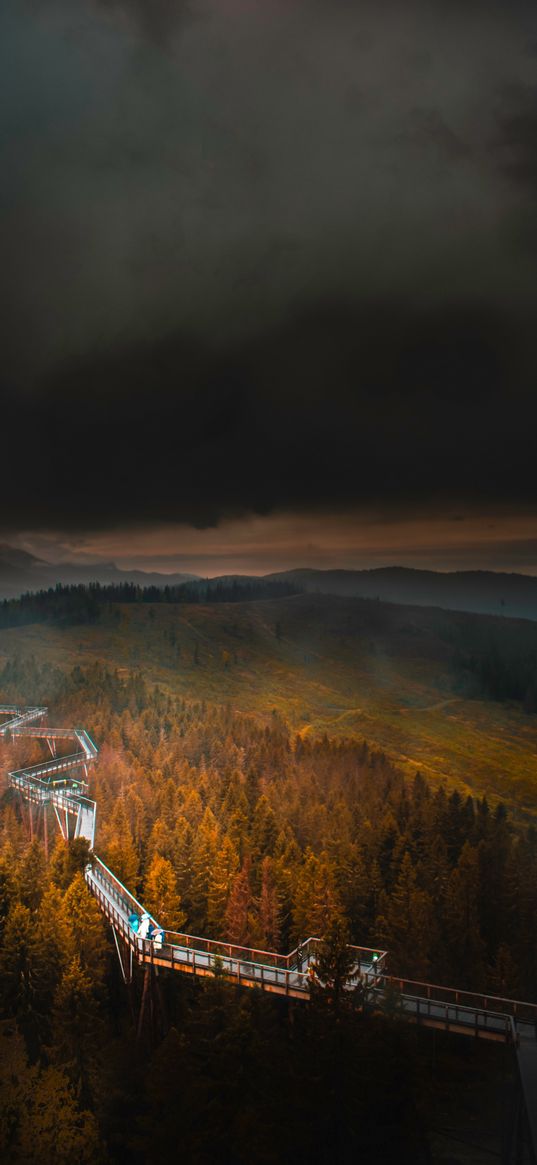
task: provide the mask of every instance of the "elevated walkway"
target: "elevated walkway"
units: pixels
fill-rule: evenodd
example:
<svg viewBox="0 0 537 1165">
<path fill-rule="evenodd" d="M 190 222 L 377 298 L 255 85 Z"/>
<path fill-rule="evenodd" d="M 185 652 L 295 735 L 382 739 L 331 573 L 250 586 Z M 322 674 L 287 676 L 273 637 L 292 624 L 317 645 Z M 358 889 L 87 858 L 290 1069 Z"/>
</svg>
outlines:
<svg viewBox="0 0 537 1165">
<path fill-rule="evenodd" d="M 46 806 L 51 805 L 64 839 L 84 837 L 93 849 L 95 839 L 96 803 L 85 795 L 88 789 L 88 766 L 97 758 L 98 750 L 86 730 L 80 728 L 68 729 L 47 728 L 43 723 L 47 715 L 47 709 L 42 707 L 24 708 L 0 704 L 0 737 L 17 738 L 24 737 L 45 741 L 51 754 L 50 759 L 39 764 L 12 771 L 7 776 L 12 788 L 18 792 L 29 807 L 31 831 L 33 827 L 32 807 L 36 805 L 41 813 L 46 814 Z M 57 742 L 72 741 L 78 750 L 65 756 L 57 756 Z"/>
<path fill-rule="evenodd" d="M 148 964 L 200 976 L 219 974 L 245 987 L 259 987 L 267 991 L 296 998 L 310 997 L 312 973 L 319 940 L 311 938 L 288 955 L 253 949 L 182 933 L 160 930 L 155 919 L 150 919 L 160 936 L 156 939 L 142 939 L 128 921 L 134 917 L 140 918 L 145 912 L 144 908 L 119 881 L 98 857 L 94 856 L 85 873 L 87 884 L 98 901 L 103 912 L 140 964 Z M 354 982 L 365 982 L 372 987 L 380 980 L 378 968 L 383 965 L 386 953 L 359 947 L 351 947 L 356 957 Z"/>
<path fill-rule="evenodd" d="M 310 997 L 319 940 L 312 937 L 288 955 L 250 949 L 186 934 L 161 930 L 159 940 L 141 939 L 131 925 L 128 918 L 143 916 L 144 908 L 95 855 L 86 870 L 86 881 L 105 915 L 128 946 L 138 962 L 202 976 L 219 974 L 246 987 L 257 987 L 267 991 L 297 998 Z M 354 973 L 347 984 L 349 990 L 360 987 L 368 1006 L 382 1010 L 389 1008 L 402 1017 L 422 1025 L 487 1039 L 518 1044 L 521 1036 L 536 1047 L 537 1005 L 476 994 L 416 981 L 398 979 L 383 972 L 387 953 L 360 947 L 350 947 L 356 957 Z M 152 918 L 153 924 L 158 931 L 158 923 Z"/>
</svg>

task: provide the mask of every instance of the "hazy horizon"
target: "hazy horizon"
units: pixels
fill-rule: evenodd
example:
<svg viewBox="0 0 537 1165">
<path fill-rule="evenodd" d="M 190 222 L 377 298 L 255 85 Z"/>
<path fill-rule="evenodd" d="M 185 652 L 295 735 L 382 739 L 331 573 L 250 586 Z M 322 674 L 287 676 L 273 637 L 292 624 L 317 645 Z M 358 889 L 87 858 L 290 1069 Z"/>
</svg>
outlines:
<svg viewBox="0 0 537 1165">
<path fill-rule="evenodd" d="M 381 517 L 374 513 L 285 514 L 242 518 L 200 530 L 183 525 L 130 528 L 62 537 L 53 533 L 31 532 L 20 536 L 6 531 L 0 540 L 52 563 L 101 564 L 112 561 L 122 569 L 169 573 L 186 572 L 208 577 L 236 573 L 259 575 L 296 568 L 360 570 L 399 566 L 447 572 L 476 569 L 537 575 L 537 531 L 532 515 L 423 514 L 420 518 L 407 519 L 398 513 Z"/>
</svg>

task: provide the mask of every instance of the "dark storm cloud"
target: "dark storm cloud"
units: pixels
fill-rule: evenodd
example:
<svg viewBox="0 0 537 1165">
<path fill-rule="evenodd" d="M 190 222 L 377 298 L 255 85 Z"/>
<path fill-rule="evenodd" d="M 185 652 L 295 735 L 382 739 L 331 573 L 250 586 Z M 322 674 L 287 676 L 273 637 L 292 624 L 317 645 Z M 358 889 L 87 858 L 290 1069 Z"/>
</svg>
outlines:
<svg viewBox="0 0 537 1165">
<path fill-rule="evenodd" d="M 188 14 L 188 6 L 185 0 L 95 0 L 96 5 L 104 11 L 112 14 L 122 12 L 132 19 L 139 31 L 160 46 L 165 47 L 176 31 L 182 27 Z"/>
<path fill-rule="evenodd" d="M 470 497 L 484 501 L 537 500 L 532 458 L 535 406 L 520 380 L 521 335 L 488 313 L 457 309 L 424 315 L 410 312 L 401 304 L 378 304 L 359 311 L 327 304 L 233 350 L 214 353 L 179 336 L 159 343 L 141 344 L 71 366 L 47 384 L 45 392 L 24 403 L 24 442 L 8 441 L 0 469 L 2 496 L 11 498 L 8 525 L 80 529 L 160 521 L 180 521 L 203 526 L 240 513 L 373 503 L 393 509 Z M 15 434 L 21 423 L 21 399 L 8 397 L 2 413 L 8 432 Z"/>
<path fill-rule="evenodd" d="M 512 182 L 534 195 L 537 191 L 537 86 L 527 86 L 509 85 L 501 95 L 500 107 L 497 120 L 498 128 L 496 140 L 493 145 L 493 151 L 497 155 L 500 171 Z"/>
<path fill-rule="evenodd" d="M 407 134 L 408 141 L 414 141 L 417 146 L 428 149 L 432 148 L 437 150 L 455 163 L 470 154 L 470 148 L 465 141 L 452 130 L 437 109 L 417 109 L 411 111 L 408 119 Z"/>
<path fill-rule="evenodd" d="M 537 17 L 528 3 L 368 3 L 335 5 L 327 0 L 225 0 L 46 0 L 6 0 L 0 12 L 5 97 L 0 114 L 5 177 L 1 197 L 3 443 L 0 482 L 10 505 L 1 525 L 72 529 L 165 519 L 206 524 L 240 512 L 376 503 L 405 511 L 422 498 L 536 500 L 531 463 L 534 368 L 531 321 L 537 292 L 537 273 L 527 241 L 535 236 L 535 118 Z"/>
</svg>

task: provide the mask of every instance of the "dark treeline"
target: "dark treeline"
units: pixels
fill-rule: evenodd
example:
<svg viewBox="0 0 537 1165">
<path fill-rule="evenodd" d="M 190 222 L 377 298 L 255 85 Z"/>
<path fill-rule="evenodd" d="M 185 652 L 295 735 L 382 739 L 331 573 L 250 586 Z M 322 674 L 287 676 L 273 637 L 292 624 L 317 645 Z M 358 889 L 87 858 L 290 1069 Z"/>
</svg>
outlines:
<svg viewBox="0 0 537 1165">
<path fill-rule="evenodd" d="M 479 652 L 460 652 L 457 661 L 460 669 L 473 677 L 476 682 L 476 693 L 498 701 L 511 700 L 522 703 L 526 711 L 533 713 L 537 712 L 537 651 L 533 650 L 520 651 L 518 643 L 511 645 L 508 636 L 503 636 L 501 643 L 493 639 Z"/>
<path fill-rule="evenodd" d="M 279 715 L 269 715 L 265 724 L 223 708 L 173 697 L 147 686 L 139 673 L 122 678 L 98 665 L 69 673 L 16 660 L 0 672 L 0 698 L 9 702 L 39 700 L 49 704 L 53 724 L 83 723 L 102 747 L 91 785 L 99 806 L 97 852 L 164 925 L 248 945 L 288 951 L 300 938 L 336 932 L 362 944 L 388 948 L 393 972 L 534 999 L 537 967 L 537 839 L 533 829 L 515 830 L 502 806 L 432 788 L 418 775 L 408 783 L 383 754 L 360 742 L 292 737 Z M 172 974 L 161 979 L 167 1034 L 154 1051 L 136 1044 L 113 950 L 97 906 L 87 893 L 81 872 L 88 855 L 83 843 L 55 845 L 48 863 L 39 842 L 28 843 L 14 797 L 7 791 L 0 818 L 0 1153 L 14 1161 L 162 1162 L 181 1147 L 182 1159 L 195 1162 L 353 1162 L 363 1154 L 387 1161 L 426 1162 L 432 1087 L 416 1036 L 403 1025 L 320 997 L 290 1016 L 285 1005 L 250 992 L 242 996 L 217 979 L 197 985 Z M 18 740 L 2 744 L 2 771 L 40 755 L 40 743 Z"/>
<path fill-rule="evenodd" d="M 47 590 L 26 593 L 15 599 L 4 599 L 0 604 L 0 628 L 16 627 L 34 623 L 48 623 L 67 626 L 97 622 L 103 608 L 110 604 L 152 604 L 233 603 L 267 599 L 287 598 L 301 592 L 295 583 L 251 579 L 211 580 L 192 581 L 160 588 L 155 586 L 143 587 L 130 583 L 103 585 L 99 583 L 62 585 Z"/>
</svg>

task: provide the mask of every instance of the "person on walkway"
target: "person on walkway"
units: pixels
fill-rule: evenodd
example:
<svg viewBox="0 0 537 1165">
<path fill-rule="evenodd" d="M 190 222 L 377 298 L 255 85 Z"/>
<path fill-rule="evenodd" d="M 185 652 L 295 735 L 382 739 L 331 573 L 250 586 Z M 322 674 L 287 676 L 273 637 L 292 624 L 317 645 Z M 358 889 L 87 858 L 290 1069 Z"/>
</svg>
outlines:
<svg viewBox="0 0 537 1165">
<path fill-rule="evenodd" d="M 150 937 L 151 924 L 151 920 L 149 915 L 146 911 L 142 915 L 140 923 L 138 930 L 139 937 L 145 940 Z"/>
</svg>

